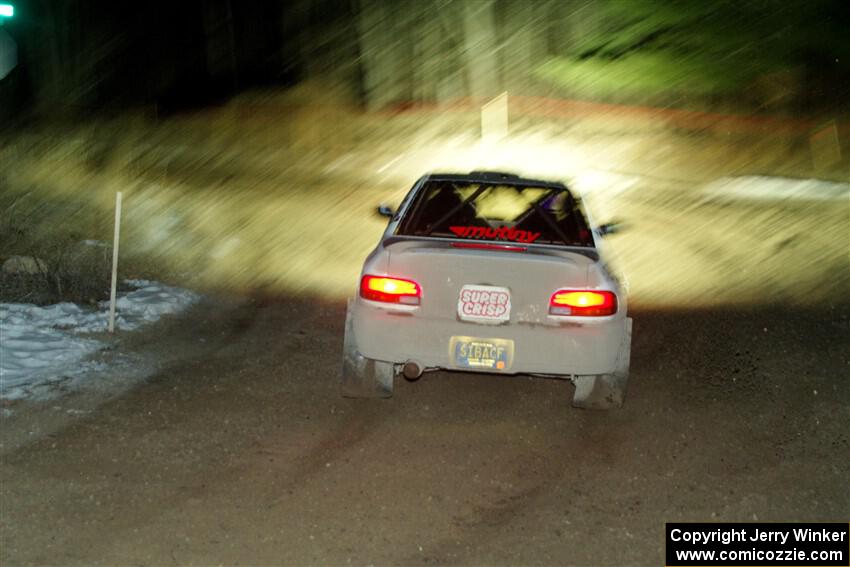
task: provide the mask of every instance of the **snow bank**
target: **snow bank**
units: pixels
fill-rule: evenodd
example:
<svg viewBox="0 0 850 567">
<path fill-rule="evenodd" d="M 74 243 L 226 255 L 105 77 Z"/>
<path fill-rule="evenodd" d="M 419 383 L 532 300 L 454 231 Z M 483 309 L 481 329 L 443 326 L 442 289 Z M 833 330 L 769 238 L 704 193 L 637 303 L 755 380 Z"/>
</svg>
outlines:
<svg viewBox="0 0 850 567">
<path fill-rule="evenodd" d="M 812 179 L 797 179 L 762 176 L 743 176 L 739 177 L 723 177 L 704 186 L 702 190 L 705 196 L 738 199 L 769 200 L 783 200 L 788 199 L 818 201 L 837 201 L 850 199 L 850 184 Z"/>
<path fill-rule="evenodd" d="M 82 360 L 106 345 L 103 341 L 79 336 L 84 333 L 101 332 L 107 329 L 108 301 L 104 301 L 95 309 L 81 307 L 72 303 L 62 303 L 44 307 L 27 304 L 0 304 L 0 398 L 12 399 L 29 397 L 33 387 L 66 376 L 74 376 L 96 368 L 96 363 Z M 120 295 L 117 302 L 116 329 L 133 330 L 146 323 L 155 321 L 164 314 L 177 313 L 198 300 L 198 293 L 145 280 L 129 280 L 125 283 L 137 289 Z"/>
</svg>

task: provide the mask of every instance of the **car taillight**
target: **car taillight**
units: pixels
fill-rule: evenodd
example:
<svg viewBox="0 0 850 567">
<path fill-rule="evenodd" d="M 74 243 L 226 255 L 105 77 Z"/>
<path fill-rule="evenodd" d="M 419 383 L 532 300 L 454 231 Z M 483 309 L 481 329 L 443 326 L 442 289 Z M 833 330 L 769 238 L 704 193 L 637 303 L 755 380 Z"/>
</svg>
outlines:
<svg viewBox="0 0 850 567">
<path fill-rule="evenodd" d="M 575 290 L 563 289 L 555 292 L 551 297 L 549 311 L 550 315 L 573 316 L 607 316 L 617 313 L 617 297 L 613 292 L 607 291 Z"/>
<path fill-rule="evenodd" d="M 397 303 L 409 305 L 420 305 L 421 289 L 416 281 L 382 276 L 364 275 L 361 281 L 360 292 L 361 297 L 368 300 L 392 303 Z"/>
</svg>

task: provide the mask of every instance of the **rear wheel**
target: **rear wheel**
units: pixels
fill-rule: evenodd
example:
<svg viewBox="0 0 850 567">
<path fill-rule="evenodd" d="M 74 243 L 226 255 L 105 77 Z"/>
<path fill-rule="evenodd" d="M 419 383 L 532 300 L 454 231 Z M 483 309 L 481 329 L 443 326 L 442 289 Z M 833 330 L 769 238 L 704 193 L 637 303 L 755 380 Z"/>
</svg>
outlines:
<svg viewBox="0 0 850 567">
<path fill-rule="evenodd" d="M 588 376 L 577 376 L 573 378 L 575 389 L 572 406 L 588 409 L 610 409 L 622 406 L 625 396 L 629 375 L 632 325 L 632 318 L 627 318 L 625 322 L 624 336 L 618 354 L 617 362 L 614 372 L 607 374 Z"/>
<path fill-rule="evenodd" d="M 343 396 L 351 398 L 387 398 L 392 396 L 395 371 L 393 363 L 373 360 L 365 357 L 357 350 L 356 337 L 353 330 L 351 300 L 349 302 L 346 318 L 344 340 L 341 390 Z"/>
</svg>

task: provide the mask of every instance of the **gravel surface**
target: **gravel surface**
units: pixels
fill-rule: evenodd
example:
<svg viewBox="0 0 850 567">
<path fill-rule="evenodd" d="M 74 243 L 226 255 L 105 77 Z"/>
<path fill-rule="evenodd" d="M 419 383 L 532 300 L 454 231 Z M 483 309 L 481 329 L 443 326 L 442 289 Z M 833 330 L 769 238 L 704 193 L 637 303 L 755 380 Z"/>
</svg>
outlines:
<svg viewBox="0 0 850 567">
<path fill-rule="evenodd" d="M 165 565 L 176 564 L 439 564 L 660 565 L 663 561 L 664 521 L 844 521 L 850 513 L 850 453 L 849 308 L 797 309 L 784 308 L 636 311 L 630 392 L 624 408 L 608 413 L 570 409 L 571 386 L 563 381 L 439 372 L 412 383 L 401 381 L 392 400 L 345 400 L 336 395 L 344 305 L 315 298 L 253 297 L 202 304 L 183 317 L 127 337 L 123 349 L 158 360 L 154 376 L 140 386 L 97 406 L 91 393 L 72 394 L 45 407 L 17 403 L 2 427 L 0 558 L 3 564 Z"/>
</svg>

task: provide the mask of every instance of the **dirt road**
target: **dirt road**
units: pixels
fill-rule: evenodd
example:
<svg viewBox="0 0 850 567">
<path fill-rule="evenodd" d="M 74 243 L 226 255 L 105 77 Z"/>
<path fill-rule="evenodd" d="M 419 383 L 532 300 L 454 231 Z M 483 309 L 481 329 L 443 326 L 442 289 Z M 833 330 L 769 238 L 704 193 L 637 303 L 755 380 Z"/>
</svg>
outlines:
<svg viewBox="0 0 850 567">
<path fill-rule="evenodd" d="M 570 409 L 571 385 L 553 380 L 436 373 L 414 383 L 400 382 L 392 400 L 355 401 L 338 398 L 336 381 L 344 310 L 342 302 L 264 297 L 201 305 L 186 316 L 125 340 L 124 350 L 158 354 L 163 366 L 153 379 L 45 435 L 27 435 L 47 414 L 85 405 L 84 394 L 71 395 L 42 408 L 19 406 L 3 426 L 2 499 L 0 560 L 5 564 L 164 565 L 209 564 L 545 564 L 549 565 L 662 564 L 664 521 L 846 521 L 850 513 L 849 309 L 793 310 L 787 308 L 725 311 L 636 311 L 631 387 L 627 403 L 619 412 L 589 412 Z"/>
<path fill-rule="evenodd" d="M 197 269 L 218 286 L 274 289 L 244 297 L 212 298 L 180 318 L 122 338 L 115 355 L 138 357 L 154 376 L 136 383 L 115 366 L 106 391 L 80 391 L 45 403 L 17 402 L 0 424 L 0 563 L 79 565 L 427 565 L 663 565 L 665 521 L 847 521 L 850 517 L 850 294 L 847 202 L 702 202 L 698 180 L 761 171 L 761 153 L 751 149 L 716 170 L 704 164 L 708 154 L 616 135 L 576 148 L 551 146 L 552 158 L 598 167 L 644 162 L 653 170 L 661 157 L 647 158 L 647 147 L 702 173 L 676 185 L 645 177 L 618 195 L 602 194 L 604 221 L 620 217 L 630 229 L 610 240 L 631 283 L 634 330 L 630 389 L 623 409 L 600 413 L 570 409 L 571 384 L 554 380 L 432 373 L 413 384 L 400 380 L 393 400 L 346 401 L 337 394 L 345 300 L 367 251 L 385 225 L 369 216 L 372 206 L 393 195 L 389 180 L 359 185 L 331 168 L 360 167 L 356 153 L 329 163 L 326 182 L 297 183 L 271 166 L 293 166 L 277 154 L 280 144 L 262 144 L 268 155 L 243 149 L 242 156 L 270 159 L 219 170 L 188 160 L 163 145 L 167 165 L 157 169 L 140 157 L 129 170 L 145 181 L 127 201 L 130 238 L 159 249 L 175 272 Z M 35 161 L 21 187 L 63 187 L 78 198 L 92 186 L 113 189 L 120 178 L 68 175 L 68 151 L 53 161 Z M 397 162 L 384 155 L 369 167 L 372 177 L 390 167 L 421 172 L 430 161 L 424 149 Z M 313 180 L 315 165 L 304 164 Z M 33 153 L 23 146 L 20 160 Z"/>
</svg>

